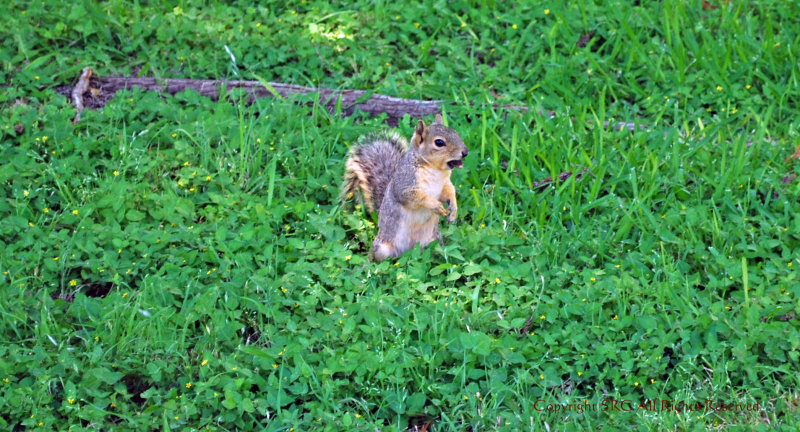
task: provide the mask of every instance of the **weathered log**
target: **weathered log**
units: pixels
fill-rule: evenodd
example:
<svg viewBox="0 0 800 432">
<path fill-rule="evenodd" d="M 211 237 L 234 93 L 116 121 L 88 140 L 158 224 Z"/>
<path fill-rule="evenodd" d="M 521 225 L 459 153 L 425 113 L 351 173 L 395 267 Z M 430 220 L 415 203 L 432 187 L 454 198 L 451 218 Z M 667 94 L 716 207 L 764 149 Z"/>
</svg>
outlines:
<svg viewBox="0 0 800 432">
<path fill-rule="evenodd" d="M 193 90 L 203 96 L 216 100 L 223 90 L 242 89 L 248 94 L 251 102 L 257 98 L 272 97 L 287 97 L 293 94 L 303 94 L 318 93 L 320 101 L 332 114 L 339 103 L 343 115 L 352 115 L 356 108 L 373 117 L 384 113 L 388 115 L 388 123 L 393 126 L 397 125 L 400 118 L 407 114 L 414 118 L 419 118 L 440 112 L 446 101 L 436 100 L 429 101 L 394 97 L 361 90 L 314 88 L 290 84 L 271 82 L 265 84 L 259 81 L 241 81 L 178 79 L 162 79 L 142 77 L 102 77 L 90 71 L 90 85 L 86 88 L 79 88 L 83 82 L 82 78 L 75 87 L 67 86 L 55 88 L 58 92 L 74 98 L 74 93 L 79 90 L 84 97 L 81 103 L 90 108 L 101 108 L 119 90 L 137 88 L 145 90 L 175 94 L 188 90 Z M 631 122 L 606 122 L 603 127 L 634 132 L 638 126 Z M 503 109 L 515 111 L 528 111 L 528 107 L 516 105 L 495 105 L 494 109 Z M 540 114 L 551 118 L 555 116 L 553 111 L 540 112 Z M 86 93 L 92 88 L 98 90 L 90 95 Z M 643 125 L 638 125 L 639 129 L 644 129 Z"/>
<path fill-rule="evenodd" d="M 557 182 L 554 182 L 553 177 L 548 177 L 543 180 L 531 183 L 531 189 L 536 190 L 540 190 L 545 188 L 555 183 L 562 183 L 572 176 L 573 172 L 571 171 L 565 171 L 560 174 Z M 593 175 L 586 170 L 582 170 L 575 174 L 575 179 L 579 181 L 583 178 L 584 174 Z"/>
<path fill-rule="evenodd" d="M 386 112 L 391 119 L 398 119 L 407 113 L 415 119 L 441 112 L 442 101 L 429 101 L 399 98 L 360 90 L 342 90 L 323 88 L 313 88 L 290 84 L 270 82 L 268 87 L 258 81 L 237 81 L 178 79 L 161 79 L 142 77 L 102 77 L 95 74 L 91 77 L 89 86 L 82 86 L 83 80 L 73 87 L 60 87 L 55 90 L 60 93 L 72 96 L 79 110 L 78 101 L 74 96 L 76 92 L 86 97 L 80 102 L 87 107 L 100 108 L 119 90 L 138 88 L 145 90 L 174 94 L 192 89 L 202 96 L 217 100 L 223 90 L 242 89 L 250 96 L 250 102 L 257 98 L 272 97 L 287 97 L 294 94 L 302 94 L 319 93 L 320 104 L 326 106 L 332 113 L 340 103 L 342 112 L 346 115 L 351 115 L 356 108 L 372 117 Z M 99 91 L 96 97 L 88 94 L 89 87 Z"/>
</svg>

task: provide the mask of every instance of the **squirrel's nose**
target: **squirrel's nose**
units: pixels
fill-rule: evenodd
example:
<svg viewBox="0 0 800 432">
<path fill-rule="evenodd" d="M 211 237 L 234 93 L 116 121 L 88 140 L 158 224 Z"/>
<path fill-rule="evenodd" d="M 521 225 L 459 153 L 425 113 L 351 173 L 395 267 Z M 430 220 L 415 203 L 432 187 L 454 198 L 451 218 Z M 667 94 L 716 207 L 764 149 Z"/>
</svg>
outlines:
<svg viewBox="0 0 800 432">
<path fill-rule="evenodd" d="M 462 153 L 462 158 L 467 156 L 469 153 L 468 149 L 466 147 L 462 150 L 461 155 Z"/>
</svg>

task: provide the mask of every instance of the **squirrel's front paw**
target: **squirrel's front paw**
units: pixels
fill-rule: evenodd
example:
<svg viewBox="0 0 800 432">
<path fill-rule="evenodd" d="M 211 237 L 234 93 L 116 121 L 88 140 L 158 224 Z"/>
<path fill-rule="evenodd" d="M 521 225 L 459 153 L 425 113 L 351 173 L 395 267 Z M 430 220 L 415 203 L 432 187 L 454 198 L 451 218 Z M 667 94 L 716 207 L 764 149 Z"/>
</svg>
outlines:
<svg viewBox="0 0 800 432">
<path fill-rule="evenodd" d="M 455 222 L 457 210 L 455 209 L 453 209 L 450 213 L 449 217 L 447 219 L 448 222 L 451 223 Z"/>
<path fill-rule="evenodd" d="M 437 208 L 436 211 L 439 215 L 444 216 L 448 216 L 448 214 L 450 214 L 449 210 L 447 209 L 440 203 Z"/>
<path fill-rule="evenodd" d="M 455 201 L 450 201 L 452 200 L 448 199 L 446 201 L 448 205 L 448 209 L 450 214 L 448 218 L 447 219 L 449 223 L 453 223 L 456 219 L 457 209 L 458 211 L 457 205 L 456 207 Z"/>
</svg>

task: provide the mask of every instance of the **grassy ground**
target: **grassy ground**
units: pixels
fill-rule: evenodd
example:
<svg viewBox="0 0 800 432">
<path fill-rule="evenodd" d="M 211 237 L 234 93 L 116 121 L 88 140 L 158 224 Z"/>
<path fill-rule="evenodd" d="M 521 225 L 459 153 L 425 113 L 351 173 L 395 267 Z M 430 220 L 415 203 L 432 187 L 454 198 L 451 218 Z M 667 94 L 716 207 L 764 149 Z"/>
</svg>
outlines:
<svg viewBox="0 0 800 432">
<path fill-rule="evenodd" d="M 294 6 L 179 2 L 4 2 L 0 11 L 8 23 L 0 33 L 0 62 L 5 85 L 0 93 L 0 282 L 0 425 L 10 430 L 401 430 L 431 422 L 431 430 L 576 430 L 597 428 L 651 430 L 793 430 L 799 424 L 800 314 L 800 162 L 790 157 L 797 142 L 800 10 L 796 2 L 760 1 L 723 3 L 578 1 L 508 5 L 489 1 L 405 5 L 395 2 L 298 2 Z M 445 115 L 472 149 L 464 170 L 455 171 L 461 221 L 444 229 L 445 246 L 412 251 L 392 263 L 368 264 L 365 256 L 375 232 L 374 215 L 341 209 L 336 201 L 344 154 L 358 135 L 382 126 L 381 119 L 344 118 L 313 105 L 313 97 L 245 104 L 240 93 L 215 103 L 190 93 L 164 97 L 138 91 L 120 92 L 103 110 L 88 112 L 73 126 L 74 108 L 50 87 L 71 82 L 87 64 L 102 74 L 269 80 L 316 86 L 371 89 L 394 96 L 452 101 Z M 579 167 L 592 173 L 538 192 L 530 183 Z M 634 133 L 592 127 L 605 121 L 633 121 L 645 127 Z M 668 409 L 665 401 L 705 404 L 707 400 L 720 409 Z M 525 104 L 530 113 L 497 111 L 493 104 Z M 537 110 L 556 110 L 556 118 L 541 117 Z M 400 128 L 409 136 L 410 118 Z"/>
</svg>

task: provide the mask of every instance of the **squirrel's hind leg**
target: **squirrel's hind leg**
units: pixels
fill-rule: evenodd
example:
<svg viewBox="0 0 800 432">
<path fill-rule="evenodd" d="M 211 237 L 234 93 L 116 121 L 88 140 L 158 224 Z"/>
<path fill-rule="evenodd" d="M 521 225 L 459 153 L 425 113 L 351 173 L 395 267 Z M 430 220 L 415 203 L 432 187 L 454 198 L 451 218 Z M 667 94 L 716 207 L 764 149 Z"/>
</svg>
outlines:
<svg viewBox="0 0 800 432">
<path fill-rule="evenodd" d="M 439 228 L 438 223 L 434 229 L 433 236 L 434 234 L 434 239 L 438 241 L 440 245 L 440 246 L 444 246 L 443 238 Z"/>
</svg>

